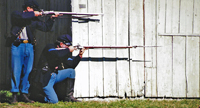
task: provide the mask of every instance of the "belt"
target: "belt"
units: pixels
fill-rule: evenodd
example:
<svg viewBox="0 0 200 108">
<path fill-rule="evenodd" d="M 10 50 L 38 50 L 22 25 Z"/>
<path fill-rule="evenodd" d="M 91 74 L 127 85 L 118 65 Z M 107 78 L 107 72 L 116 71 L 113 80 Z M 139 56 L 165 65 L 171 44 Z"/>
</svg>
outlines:
<svg viewBox="0 0 200 108">
<path fill-rule="evenodd" d="M 20 43 L 31 43 L 29 42 L 31 41 L 27 40 L 20 39 L 20 41 L 19 39 Z"/>
</svg>

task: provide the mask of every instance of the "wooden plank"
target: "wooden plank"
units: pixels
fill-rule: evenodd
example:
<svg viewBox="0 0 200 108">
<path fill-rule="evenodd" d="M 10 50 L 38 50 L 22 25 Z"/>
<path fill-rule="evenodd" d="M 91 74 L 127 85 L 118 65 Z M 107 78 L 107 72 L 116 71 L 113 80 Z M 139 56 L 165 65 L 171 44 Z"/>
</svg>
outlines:
<svg viewBox="0 0 200 108">
<path fill-rule="evenodd" d="M 6 48 L 6 46 L 4 52 L 7 54 L 5 55 L 0 56 L 5 58 L 5 61 L 2 62 L 5 64 L 5 68 L 4 66 L 0 69 L 6 68 L 5 69 L 5 71 L 2 71 L 6 73 L 5 80 L 6 83 L 3 84 L 7 85 L 5 87 L 5 89 L 10 89 L 11 87 L 11 76 L 10 78 L 11 70 L 11 55 L 10 57 L 11 53 L 11 48 L 9 47 Z M 6 16 L 6 20 L 2 18 L 1 17 L 1 21 L 5 22 L 5 26 L 4 24 L 0 24 L 3 25 L 5 27 L 6 24 L 6 30 L 4 35 L 5 35 L 6 36 L 10 35 L 11 23 L 8 22 L 10 22 L 11 14 L 12 10 L 13 12 L 14 5 L 13 8 L 10 8 L 11 6 L 12 5 L 10 0 L 7 0 L 6 3 L 6 7 L 4 7 L 5 9 L 6 10 L 0 9 L 5 12 L 4 15 Z M 4 42 L 7 40 L 4 40 L 4 36 L 3 37 Z M 5 46 L 5 42 L 4 44 L 1 46 Z M 3 31 L 5 30 L 1 29 L 0 30 L 4 30 Z"/>
<path fill-rule="evenodd" d="M 200 27 L 199 22 L 200 24 L 200 8 L 199 10 L 200 1 L 198 0 L 194 0 L 194 14 L 193 15 L 194 19 L 194 23 L 192 24 L 194 24 L 193 33 L 195 33 L 200 34 L 200 30 L 199 32 Z M 196 43 L 199 45 L 199 48 L 195 50 L 197 50 L 197 55 L 199 53 L 199 57 L 198 55 L 199 59 L 198 61 L 199 61 L 198 63 L 200 68 L 200 51 L 199 51 L 200 47 L 200 43 L 198 43 Z M 198 84 L 197 87 L 198 88 L 200 88 L 200 79 L 199 77 L 197 77 L 199 73 L 195 73 L 198 74 L 196 76 L 198 80 L 199 78 L 199 81 L 195 82 Z M 196 90 L 195 92 L 198 96 L 199 98 L 200 96 L 200 90 L 199 92 L 200 89 Z M 197 40 L 200 42 L 200 40 L 199 40 L 200 38 L 197 38 L 195 39 Z M 198 71 L 200 72 L 200 70 Z"/>
<path fill-rule="evenodd" d="M 5 56 L 4 52 L 5 54 L 4 47 L 5 46 L 2 42 L 5 40 L 2 38 L 0 40 L 1 43 L 0 44 L 1 44 L 0 49 L 0 67 L 3 71 L 0 72 L 0 85 L 2 85 L 6 83 L 6 76 L 5 78 L 6 74 L 4 68 L 5 70 L 4 66 L 5 67 L 4 63 L 5 65 L 4 60 L 5 62 L 4 57 L 5 59 L 4 54 Z M 0 12 L 2 15 L 3 16 L 0 18 L 4 20 L 0 20 L 0 31 L 1 29 L 0 36 L 3 37 L 4 37 L 4 36 L 6 33 L 6 26 L 5 28 L 6 22 L 6 14 L 5 16 L 6 12 L 5 14 L 6 10 L 6 1 L 0 1 Z"/>
<path fill-rule="evenodd" d="M 185 74 L 185 38 L 183 37 L 174 37 L 173 40 L 173 97 L 186 97 L 186 91 Z"/>
<path fill-rule="evenodd" d="M 90 97 L 94 97 L 98 96 L 103 97 L 103 62 L 101 61 L 89 61 L 89 69 L 90 77 L 89 75 L 90 81 Z M 100 19 L 100 22 L 89 22 L 89 45 L 93 45 L 102 46 L 102 41 L 103 43 L 102 36 L 102 26 L 103 22 L 102 20 L 102 16 L 96 16 L 98 17 L 93 17 L 91 18 L 96 18 Z M 101 7 L 102 5 L 102 1 L 100 0 L 90 0 L 90 2 L 88 2 L 88 12 L 91 13 L 102 13 Z M 102 58 L 103 56 L 103 50 L 101 49 L 90 49 L 89 51 L 88 49 L 89 57 L 93 57 Z"/>
<path fill-rule="evenodd" d="M 186 43 L 185 38 L 181 38 L 179 37 L 175 38 L 174 36 L 173 51 L 173 61 L 174 75 L 174 82 L 175 84 L 174 88 L 173 95 L 179 97 L 186 97 L 187 92 L 186 75 L 186 47 L 185 49 Z M 180 1 L 179 3 L 180 9 L 179 7 L 180 15 L 180 25 L 179 32 L 182 33 L 187 33 L 186 31 L 186 27 L 187 25 L 185 24 L 186 18 L 186 11 L 185 7 L 187 3 L 186 4 L 186 0 L 184 1 Z M 179 78 L 177 79 L 175 79 L 175 78 Z"/>
<path fill-rule="evenodd" d="M 186 80 L 187 86 L 187 97 L 199 97 L 199 64 L 199 41 L 198 37 L 188 37 L 186 41 L 187 42 L 186 45 L 186 74 L 187 82 Z M 192 33 L 194 28 L 193 24 L 195 23 L 194 20 L 194 4 L 195 4 L 193 0 L 187 0 L 185 7 L 188 10 L 184 11 L 186 12 L 186 30 L 187 33 Z"/>
<path fill-rule="evenodd" d="M 129 43 L 131 46 L 134 45 L 143 45 L 143 1 L 141 0 L 130 0 L 129 7 L 129 39 L 130 37 Z M 144 62 L 131 62 L 130 60 L 130 76 L 131 92 L 132 90 L 131 95 L 132 97 L 139 96 L 143 96 L 144 94 Z M 143 48 L 139 48 L 133 49 L 134 48 L 130 49 L 130 58 L 134 60 L 144 60 L 144 52 Z"/>
<path fill-rule="evenodd" d="M 103 45 L 115 45 L 116 41 L 115 42 L 116 38 L 115 39 L 116 34 L 115 27 L 116 27 L 115 20 L 116 20 L 115 9 L 115 0 L 103 0 L 103 11 L 104 15 L 103 20 Z M 110 61 L 106 62 L 103 62 L 104 72 L 104 96 L 115 96 L 117 95 L 116 80 L 116 62 Z M 103 56 L 106 57 L 116 57 L 116 53 L 115 49 L 111 50 L 103 50 Z"/>
<path fill-rule="evenodd" d="M 117 0 L 116 3 L 116 45 L 121 45 L 128 46 L 128 5 L 129 0 Z M 116 66 L 117 70 L 117 87 L 118 97 L 132 96 L 131 95 L 131 89 L 129 71 L 129 63 L 128 61 L 120 60 L 118 61 Z M 117 49 L 116 53 L 118 58 L 128 58 L 129 56 L 129 52 L 128 54 L 129 49 Z"/>
<path fill-rule="evenodd" d="M 78 66 L 77 66 L 75 70 L 76 70 L 76 76 L 75 87 L 75 91 L 74 96 L 77 97 L 88 97 L 89 95 L 89 77 L 88 62 L 86 61 L 81 61 Z M 73 45 L 76 45 L 78 43 L 81 45 L 88 45 L 88 24 L 86 23 L 82 24 L 77 23 L 73 23 L 72 26 L 73 26 L 72 29 Z M 73 8 L 72 12 L 83 12 L 87 13 L 87 1 L 83 0 L 73 0 L 72 2 Z M 86 8 L 79 8 L 79 4 L 85 4 L 86 6 Z M 88 51 L 85 51 L 83 57 L 88 57 Z M 74 51 L 73 54 L 73 56 L 75 56 L 77 55 L 79 51 Z"/>
<path fill-rule="evenodd" d="M 184 37 L 178 37 L 176 36 L 181 36 L 180 29 L 179 20 L 180 22 L 180 2 L 178 1 L 173 1 L 172 14 L 172 28 L 173 28 L 171 33 L 176 35 L 173 36 L 173 68 L 173 95 L 171 96 L 176 97 L 183 97 L 185 94 L 185 83 L 184 85 L 185 76 L 184 71 L 185 73 L 185 63 L 184 59 L 185 55 L 185 44 Z"/>
<path fill-rule="evenodd" d="M 199 39 L 196 37 L 193 37 L 189 38 L 187 42 L 188 42 L 187 45 L 187 51 L 186 55 L 187 54 L 186 58 L 187 62 L 186 67 L 187 65 L 186 69 L 187 83 L 188 86 L 187 87 L 188 92 L 187 93 L 187 97 L 199 97 Z"/>
<path fill-rule="evenodd" d="M 172 95 L 172 39 L 173 38 L 169 37 L 158 36 L 157 39 L 158 46 L 162 46 L 163 47 L 159 47 L 157 51 L 157 81 L 158 97 L 171 97 Z M 168 8 L 167 6 L 168 1 L 158 0 L 157 7 L 158 17 L 157 15 L 158 21 L 158 33 L 161 32 L 166 32 L 166 30 L 168 30 L 170 25 L 166 25 L 169 19 L 171 19 L 170 17 L 166 15 L 168 13 L 166 13 Z M 169 9 L 168 11 L 170 11 Z"/>
<path fill-rule="evenodd" d="M 1 45 L 0 46 L 1 46 L 0 50 L 1 54 L 0 53 L 1 57 L 0 60 L 0 64 L 2 71 L 0 77 L 1 75 L 0 79 L 1 79 L 0 83 L 4 84 L 3 85 L 2 89 L 8 89 L 9 91 L 10 87 L 10 80 L 11 82 L 10 77 L 11 79 L 10 74 L 11 70 L 10 65 L 11 67 L 10 58 L 11 60 L 10 55 L 10 50 L 11 50 L 9 46 L 9 48 L 5 47 L 5 40 L 4 36 L 10 35 L 10 30 L 11 26 L 10 19 L 11 12 L 14 12 L 12 11 L 17 10 L 22 11 L 22 7 L 21 9 L 23 2 L 23 0 L 13 1 L 12 1 L 6 0 L 8 1 L 3 1 L 1 6 L 0 7 L 2 8 L 0 13 L 2 14 L 1 21 L 0 19 L 1 27 L 1 31 L 0 29 L 1 35 L 0 33 L 1 37 L 0 36 L 1 43 L 0 41 Z"/>
<path fill-rule="evenodd" d="M 154 48 L 145 48 L 145 60 L 148 60 L 152 62 L 145 62 L 145 97 L 156 97 L 157 95 L 157 75 L 156 71 L 157 63 L 156 50 L 158 49 Z M 155 0 L 145 0 L 145 43 L 143 43 L 147 46 L 153 46 L 157 45 L 156 39 L 157 25 L 156 27 L 157 19 L 157 1 Z"/>
<path fill-rule="evenodd" d="M 192 17 L 193 15 L 191 14 L 193 13 L 192 10 L 193 9 L 190 9 L 192 5 L 193 4 L 191 0 L 189 1 L 184 0 L 182 1 L 181 2 L 181 15 L 182 15 L 184 16 L 181 16 L 185 18 L 181 19 L 180 24 L 180 32 L 185 33 L 192 33 Z M 188 67 L 189 64 L 187 63 L 191 63 L 189 58 L 188 57 L 190 52 L 188 51 L 190 51 L 189 47 L 189 43 L 191 38 L 190 37 L 186 37 L 185 40 L 185 54 L 186 52 L 185 59 L 185 77 L 186 89 L 185 87 L 186 91 L 186 97 L 188 97 L 189 88 L 189 84 L 188 77 L 189 79 L 188 72 L 190 72 L 190 67 Z M 192 13 L 191 13 L 189 12 L 192 12 Z"/>
</svg>

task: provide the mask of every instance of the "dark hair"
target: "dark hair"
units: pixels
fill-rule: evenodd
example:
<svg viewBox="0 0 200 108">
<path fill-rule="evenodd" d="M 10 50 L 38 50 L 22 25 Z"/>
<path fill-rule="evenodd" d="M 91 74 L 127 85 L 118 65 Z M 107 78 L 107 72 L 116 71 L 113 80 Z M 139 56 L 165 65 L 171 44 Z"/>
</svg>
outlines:
<svg viewBox="0 0 200 108">
<path fill-rule="evenodd" d="M 27 0 L 29 1 L 25 1 L 24 4 L 25 5 L 22 5 L 23 10 L 26 10 L 28 6 L 29 7 L 30 7 L 34 9 L 34 11 L 38 11 L 39 10 L 38 6 L 39 8 L 39 3 L 38 5 L 37 1 L 33 0 Z"/>
<path fill-rule="evenodd" d="M 54 44 L 56 48 L 57 46 L 61 47 L 60 44 L 59 40 L 58 42 L 57 40 Z"/>
</svg>

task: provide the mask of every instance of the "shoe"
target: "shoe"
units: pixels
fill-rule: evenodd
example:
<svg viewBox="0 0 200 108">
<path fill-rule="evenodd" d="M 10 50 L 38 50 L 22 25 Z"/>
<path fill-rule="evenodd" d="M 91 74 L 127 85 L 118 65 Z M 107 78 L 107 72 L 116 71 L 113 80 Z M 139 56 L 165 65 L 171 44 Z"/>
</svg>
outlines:
<svg viewBox="0 0 200 108">
<path fill-rule="evenodd" d="M 29 99 L 27 95 L 27 94 L 22 93 L 21 97 L 21 101 L 30 103 L 34 103 L 34 101 Z"/>
<path fill-rule="evenodd" d="M 12 95 L 12 99 L 11 104 L 17 103 L 18 102 L 17 99 L 17 93 L 13 92 Z"/>
<path fill-rule="evenodd" d="M 66 88 L 67 86 L 66 90 L 66 94 L 65 101 L 70 102 L 82 102 L 74 98 L 73 94 L 74 92 L 74 85 L 75 79 L 67 78 L 67 83 Z"/>
<path fill-rule="evenodd" d="M 65 97 L 65 101 L 70 102 L 82 102 L 78 100 L 73 97 L 73 92 L 69 93 L 71 94 L 67 94 L 69 95 Z"/>
</svg>

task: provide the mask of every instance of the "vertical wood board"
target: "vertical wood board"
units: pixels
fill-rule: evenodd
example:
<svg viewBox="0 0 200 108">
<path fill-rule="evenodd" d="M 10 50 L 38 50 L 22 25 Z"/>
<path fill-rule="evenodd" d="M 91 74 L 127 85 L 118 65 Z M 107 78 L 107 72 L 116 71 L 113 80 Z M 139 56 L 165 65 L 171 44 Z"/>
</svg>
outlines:
<svg viewBox="0 0 200 108">
<path fill-rule="evenodd" d="M 186 48 L 186 75 L 187 93 L 187 97 L 198 97 L 199 95 L 199 83 L 196 82 L 199 82 L 199 42 L 198 38 L 200 37 L 186 37 L 187 40 L 185 41 L 187 42 L 186 45 L 187 45 Z M 194 23 L 197 23 L 195 22 L 194 21 L 194 0 L 187 0 L 187 2 L 182 4 L 187 4 L 183 7 L 186 7 L 186 11 L 185 9 L 186 15 L 186 22 L 185 20 L 187 27 L 186 33 L 193 33 L 194 28 Z"/>
<path fill-rule="evenodd" d="M 88 62 L 86 61 L 81 61 L 78 66 L 77 66 L 75 70 L 76 70 L 76 74 L 75 89 L 75 96 L 78 97 L 88 97 L 89 95 L 89 73 Z M 83 45 L 88 45 L 88 24 L 86 23 L 73 23 L 72 35 L 73 39 L 73 45 L 79 44 L 85 46 Z M 87 1 L 83 0 L 73 0 L 73 12 L 80 12 L 87 13 L 88 11 L 88 5 Z M 85 8 L 79 8 L 79 4 L 83 4 L 87 7 Z M 79 52 L 78 50 L 73 52 L 73 56 L 76 56 Z M 86 52 L 83 55 L 83 57 L 88 57 L 88 51 L 84 51 Z"/>
<path fill-rule="evenodd" d="M 200 8 L 199 10 L 200 1 L 198 0 L 194 0 L 194 15 L 193 13 L 194 17 L 193 15 L 194 19 L 194 22 L 193 20 L 194 26 L 193 33 L 194 33 L 197 34 L 195 33 L 199 34 L 200 33 L 199 29 L 200 31 L 200 23 L 199 25 L 200 21 Z M 194 73 L 197 74 L 197 76 L 196 74 L 197 79 L 195 83 L 197 83 L 196 87 L 195 88 L 197 87 L 198 88 L 200 87 L 200 77 L 199 79 L 200 69 L 199 72 Z M 196 55 L 199 57 L 198 64 L 199 64 L 198 69 L 200 66 L 200 51 L 199 52 L 200 47 L 200 45 L 198 48 L 197 46 L 198 50 L 196 49 L 197 50 L 196 54 L 199 54 L 199 55 Z M 194 93 L 198 94 L 196 96 L 199 97 L 200 95 L 200 89 L 197 89 Z M 198 40 L 200 42 L 199 38 L 200 40 L 200 38 L 197 37 L 195 40 Z M 198 45 L 200 44 L 199 42 Z M 198 90 L 198 93 L 197 92 Z"/>
<path fill-rule="evenodd" d="M 148 97 L 156 97 L 157 95 L 157 71 L 156 73 L 157 65 L 157 57 L 156 52 L 157 48 L 149 47 L 151 48 L 145 48 L 145 60 L 151 62 L 145 62 L 145 96 Z M 145 5 L 144 9 L 145 13 L 145 23 L 145 41 L 144 45 L 147 46 L 156 46 L 157 44 L 156 36 L 157 36 L 157 17 L 157 1 L 155 0 L 145 0 Z"/>
<path fill-rule="evenodd" d="M 144 62 L 143 63 L 144 59 L 144 49 L 141 47 L 136 47 L 138 48 L 134 48 L 130 49 L 130 58 L 131 59 L 134 60 L 140 60 L 142 61 L 140 62 L 130 61 L 130 72 L 131 96 L 133 97 L 137 96 L 141 96 L 144 95 Z M 141 0 L 140 1 L 136 0 L 129 0 L 130 4 L 129 2 L 129 42 L 130 46 L 139 45 L 139 46 L 143 46 L 144 42 L 143 44 L 143 1 Z"/>
<path fill-rule="evenodd" d="M 128 46 L 128 7 L 129 1 L 127 0 L 117 0 L 116 3 L 116 45 L 119 45 Z M 129 71 L 129 62 L 125 60 L 118 60 L 117 63 L 116 68 L 117 68 L 116 72 L 117 76 L 117 87 L 118 97 L 132 96 L 131 95 L 131 89 Z M 128 58 L 129 56 L 129 49 L 117 49 L 116 53 L 117 58 Z"/>
<path fill-rule="evenodd" d="M 158 36 L 157 35 L 157 40 L 158 46 L 162 46 L 163 47 L 159 47 L 157 51 L 157 81 L 158 87 L 157 85 L 158 93 L 158 97 L 171 97 L 172 95 L 172 37 Z M 168 14 L 166 13 L 168 8 L 167 8 L 169 1 L 167 0 L 158 0 L 157 5 L 157 11 L 158 17 L 157 15 L 158 21 L 158 33 L 166 33 L 166 28 L 168 31 L 169 27 L 170 26 L 166 26 L 168 20 L 171 20 L 171 18 L 165 14 Z M 170 10 L 169 8 L 168 12 Z"/>
<path fill-rule="evenodd" d="M 94 97 L 98 96 L 103 97 L 103 65 L 102 61 L 89 61 L 89 65 L 90 81 L 90 97 Z M 100 19 L 100 22 L 89 22 L 89 45 L 93 45 L 102 46 L 103 41 L 102 38 L 102 26 L 103 22 L 102 20 L 102 16 L 98 16 L 94 17 L 91 18 L 95 18 Z M 101 8 L 102 4 L 102 0 L 90 0 L 88 3 L 88 12 L 91 13 L 102 13 L 102 9 Z M 88 49 L 89 57 L 93 58 L 94 57 L 98 58 L 102 58 L 103 52 L 103 50 L 101 49 Z"/>
<path fill-rule="evenodd" d="M 173 97 L 182 97 L 186 95 L 185 92 L 185 87 L 186 87 L 184 82 L 185 78 L 185 60 L 184 62 L 185 58 L 184 59 L 185 55 L 185 44 L 184 37 L 175 37 L 174 35 L 173 40 L 173 72 L 173 90 Z M 174 1 L 173 0 L 172 13 L 173 11 L 172 18 L 172 33 L 180 33 L 180 22 L 179 24 L 180 18 L 180 1 L 178 0 Z"/>
<path fill-rule="evenodd" d="M 115 11 L 116 4 L 115 0 L 103 0 L 103 11 L 104 15 L 103 20 L 103 45 L 115 45 L 116 41 L 116 24 L 115 20 L 116 16 L 116 9 Z M 103 63 L 104 70 L 104 96 L 115 96 L 117 95 L 116 78 L 116 62 L 110 61 L 108 61 Z M 114 49 L 104 49 L 103 52 L 103 57 L 116 57 L 116 50 Z"/>
</svg>

